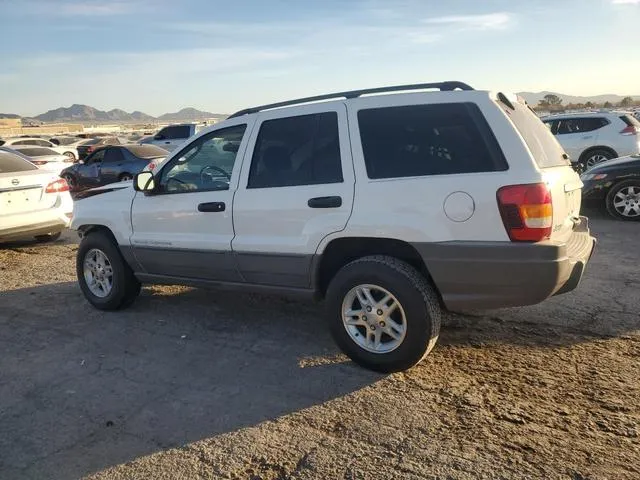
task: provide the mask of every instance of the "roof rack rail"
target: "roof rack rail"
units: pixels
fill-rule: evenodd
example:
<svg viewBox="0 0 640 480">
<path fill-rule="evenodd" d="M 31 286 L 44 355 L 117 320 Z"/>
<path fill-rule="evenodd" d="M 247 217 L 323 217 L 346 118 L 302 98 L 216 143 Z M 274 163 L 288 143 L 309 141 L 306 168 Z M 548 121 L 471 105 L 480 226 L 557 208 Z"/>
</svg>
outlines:
<svg viewBox="0 0 640 480">
<path fill-rule="evenodd" d="M 475 90 L 470 86 L 460 81 L 446 81 L 444 82 L 417 84 L 401 85 L 349 91 L 335 93 L 309 97 L 248 108 L 237 112 L 227 118 L 233 118 L 244 115 L 281 107 L 332 99 L 344 98 L 348 99 L 355 98 L 368 94 L 402 91 L 430 89 L 438 89 L 441 91 L 452 91 L 457 89 L 464 90 Z"/>
</svg>

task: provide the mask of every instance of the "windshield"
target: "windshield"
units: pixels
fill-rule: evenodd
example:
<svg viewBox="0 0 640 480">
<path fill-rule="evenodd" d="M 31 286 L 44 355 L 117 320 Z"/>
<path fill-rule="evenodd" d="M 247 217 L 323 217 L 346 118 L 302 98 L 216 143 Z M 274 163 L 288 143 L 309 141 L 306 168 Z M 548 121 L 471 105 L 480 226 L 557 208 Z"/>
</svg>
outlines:
<svg viewBox="0 0 640 480">
<path fill-rule="evenodd" d="M 37 170 L 36 166 L 29 162 L 24 160 L 18 156 L 7 152 L 0 152 L 0 173 L 22 172 L 24 171 Z"/>
<path fill-rule="evenodd" d="M 90 139 L 81 143 L 80 145 L 95 145 L 102 141 L 100 140 L 102 139 Z"/>
<path fill-rule="evenodd" d="M 30 157 L 34 157 L 54 155 L 58 155 L 58 153 L 48 148 L 42 147 L 35 147 L 31 148 L 20 148 L 20 152 Z"/>
</svg>

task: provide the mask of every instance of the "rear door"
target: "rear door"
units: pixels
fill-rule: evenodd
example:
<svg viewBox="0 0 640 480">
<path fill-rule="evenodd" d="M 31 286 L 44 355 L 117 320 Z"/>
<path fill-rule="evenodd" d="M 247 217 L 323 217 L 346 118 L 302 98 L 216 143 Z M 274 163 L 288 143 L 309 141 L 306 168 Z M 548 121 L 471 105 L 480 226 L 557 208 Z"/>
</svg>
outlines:
<svg viewBox="0 0 640 480">
<path fill-rule="evenodd" d="M 354 173 L 347 126 L 346 106 L 340 103 L 332 105 L 316 105 L 260 113 L 253 130 L 233 206 L 233 218 L 235 233 L 232 245 L 241 273 L 245 282 L 307 289 L 310 285 L 309 271 L 312 259 L 322 239 L 329 234 L 344 229 L 352 209 L 354 190 Z"/>
<path fill-rule="evenodd" d="M 581 203 L 581 189 L 583 185 L 578 175 L 573 169 L 568 159 L 564 157 L 565 152 L 563 148 L 549 130 L 526 104 L 518 102 L 512 102 L 510 107 L 500 101 L 501 106 L 524 140 L 532 154 L 546 184 L 551 193 L 553 206 L 553 223 L 551 239 L 565 242 L 571 235 L 576 221 L 579 215 Z"/>
</svg>

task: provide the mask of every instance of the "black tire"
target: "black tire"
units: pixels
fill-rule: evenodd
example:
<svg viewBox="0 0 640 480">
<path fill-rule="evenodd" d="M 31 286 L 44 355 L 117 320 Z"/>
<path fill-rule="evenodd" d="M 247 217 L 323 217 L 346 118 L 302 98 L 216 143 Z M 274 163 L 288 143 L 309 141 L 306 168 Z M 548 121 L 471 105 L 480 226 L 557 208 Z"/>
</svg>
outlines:
<svg viewBox="0 0 640 480">
<path fill-rule="evenodd" d="M 609 214 L 616 219 L 628 221 L 640 221 L 640 214 L 633 216 L 627 216 L 617 210 L 614 204 L 617 196 L 620 192 L 633 187 L 634 192 L 640 195 L 640 179 L 636 179 L 634 180 L 629 180 L 623 181 L 611 187 L 607 194 L 605 201 L 606 208 Z M 631 206 L 636 208 L 640 209 L 640 205 L 636 204 L 636 200 L 630 199 L 629 201 Z M 622 199 L 618 198 L 619 202 Z"/>
<path fill-rule="evenodd" d="M 586 151 L 582 154 L 579 160 L 581 172 L 584 172 L 591 168 L 596 164 L 611 159 L 616 158 L 616 153 L 606 149 L 594 149 Z M 594 164 L 589 165 L 591 159 L 599 156 L 605 158 Z"/>
<path fill-rule="evenodd" d="M 36 241 L 41 242 L 51 242 L 56 240 L 60 238 L 62 232 L 54 232 L 56 233 L 52 233 L 41 235 L 39 235 L 35 236 Z"/>
<path fill-rule="evenodd" d="M 113 238 L 105 232 L 97 231 L 89 234 L 82 239 L 77 253 L 76 264 L 77 277 L 81 289 L 86 299 L 95 307 L 101 310 L 116 310 L 125 308 L 132 304 L 139 294 L 141 289 L 141 285 L 134 275 L 131 269 L 122 256 Z M 97 249 L 104 253 L 112 267 L 113 273 L 112 289 L 108 295 L 102 298 L 93 294 L 87 285 L 84 274 L 84 262 L 86 254 L 93 249 Z"/>
<path fill-rule="evenodd" d="M 326 294 L 326 313 L 331 333 L 336 343 L 346 355 L 361 366 L 375 371 L 387 373 L 405 370 L 420 362 L 433 348 L 438 338 L 441 322 L 442 312 L 435 289 L 415 268 L 405 262 L 393 257 L 378 255 L 360 258 L 344 266 L 331 281 Z M 364 284 L 372 284 L 382 287 L 392 294 L 401 305 L 406 317 L 406 335 L 397 348 L 386 353 L 376 353 L 365 350 L 352 339 L 344 325 L 342 317 L 342 304 L 347 294 L 355 287 Z"/>
</svg>

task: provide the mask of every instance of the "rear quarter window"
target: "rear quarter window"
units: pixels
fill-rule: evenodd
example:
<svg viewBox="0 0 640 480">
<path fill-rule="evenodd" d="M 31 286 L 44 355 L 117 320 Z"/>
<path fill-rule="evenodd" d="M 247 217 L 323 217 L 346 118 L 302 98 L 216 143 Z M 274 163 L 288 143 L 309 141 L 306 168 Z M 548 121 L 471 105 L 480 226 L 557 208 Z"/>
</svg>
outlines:
<svg viewBox="0 0 640 480">
<path fill-rule="evenodd" d="M 6 173 L 21 172 L 26 171 L 37 170 L 37 167 L 33 164 L 29 162 L 24 160 L 16 155 L 11 154 L 6 152 L 0 152 L 0 173 Z"/>
<path fill-rule="evenodd" d="M 535 161 L 539 168 L 545 168 L 570 165 L 570 162 L 563 149 L 549 129 L 529 107 L 519 102 L 514 102 L 510 107 L 500 102 L 498 102 L 527 145 Z"/>
<path fill-rule="evenodd" d="M 358 111 L 358 121 L 368 178 L 376 179 L 501 171 L 509 169 L 506 160 L 487 122 L 477 105 L 473 103 L 448 103 L 444 104 L 417 105 L 366 109 Z"/>
</svg>

